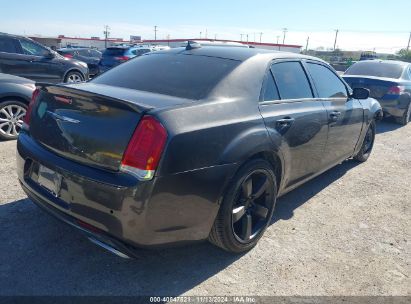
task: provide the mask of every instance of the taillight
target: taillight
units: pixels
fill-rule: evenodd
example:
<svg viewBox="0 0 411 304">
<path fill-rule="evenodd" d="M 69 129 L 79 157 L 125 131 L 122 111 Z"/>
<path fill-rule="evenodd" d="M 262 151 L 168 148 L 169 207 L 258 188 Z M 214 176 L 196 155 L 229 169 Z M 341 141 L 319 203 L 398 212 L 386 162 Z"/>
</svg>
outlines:
<svg viewBox="0 0 411 304">
<path fill-rule="evenodd" d="M 27 129 L 29 127 L 31 115 L 32 109 L 34 106 L 36 102 L 36 100 L 40 92 L 40 90 L 39 89 L 35 89 L 32 94 L 32 97 L 30 101 L 25 115 L 23 119 L 23 127 Z"/>
<path fill-rule="evenodd" d="M 126 61 L 130 59 L 128 56 L 119 56 L 114 58 L 117 60 L 122 61 Z"/>
<path fill-rule="evenodd" d="M 161 123 L 157 121 L 154 117 L 146 115 L 140 121 L 131 139 L 123 156 L 121 164 L 121 171 L 128 172 L 134 175 L 141 180 L 148 180 L 152 179 L 161 157 L 167 138 L 167 132 Z"/>
<path fill-rule="evenodd" d="M 399 95 L 403 92 L 405 88 L 402 86 L 393 86 L 389 88 L 386 94 L 387 95 Z"/>
<path fill-rule="evenodd" d="M 73 55 L 71 54 L 65 54 L 63 55 L 65 58 L 69 58 L 69 59 L 73 58 Z"/>
</svg>

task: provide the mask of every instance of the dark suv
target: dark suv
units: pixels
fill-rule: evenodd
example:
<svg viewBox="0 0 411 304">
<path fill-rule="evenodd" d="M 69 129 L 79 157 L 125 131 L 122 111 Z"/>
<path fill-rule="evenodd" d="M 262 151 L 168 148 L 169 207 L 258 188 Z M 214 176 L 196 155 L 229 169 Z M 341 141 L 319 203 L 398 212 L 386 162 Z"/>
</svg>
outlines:
<svg viewBox="0 0 411 304">
<path fill-rule="evenodd" d="M 0 72 L 27 78 L 35 81 L 55 83 L 64 82 L 80 82 L 88 79 L 88 68 L 86 63 L 76 60 L 66 58 L 44 46 L 28 38 L 8 34 L 0 33 Z"/>
</svg>

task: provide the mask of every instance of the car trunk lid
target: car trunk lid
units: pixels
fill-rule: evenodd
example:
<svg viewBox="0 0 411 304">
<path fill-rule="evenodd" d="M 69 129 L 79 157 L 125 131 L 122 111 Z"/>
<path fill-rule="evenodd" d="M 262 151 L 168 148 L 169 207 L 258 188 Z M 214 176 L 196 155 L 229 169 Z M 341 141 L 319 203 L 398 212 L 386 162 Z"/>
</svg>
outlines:
<svg viewBox="0 0 411 304">
<path fill-rule="evenodd" d="M 370 97 L 380 99 L 388 92 L 391 87 L 399 85 L 396 79 L 390 78 L 384 78 L 369 76 L 353 76 L 343 76 L 344 80 L 353 88 L 365 88 L 370 90 Z"/>
<path fill-rule="evenodd" d="M 30 134 L 35 140 L 48 149 L 65 158 L 95 167 L 116 171 L 119 169 L 124 152 L 132 135 L 144 113 L 150 109 L 177 104 L 185 101 L 184 100 L 161 95 L 148 93 L 127 89 L 88 83 L 77 85 L 42 85 L 35 107 L 32 111 L 29 129 Z"/>
</svg>

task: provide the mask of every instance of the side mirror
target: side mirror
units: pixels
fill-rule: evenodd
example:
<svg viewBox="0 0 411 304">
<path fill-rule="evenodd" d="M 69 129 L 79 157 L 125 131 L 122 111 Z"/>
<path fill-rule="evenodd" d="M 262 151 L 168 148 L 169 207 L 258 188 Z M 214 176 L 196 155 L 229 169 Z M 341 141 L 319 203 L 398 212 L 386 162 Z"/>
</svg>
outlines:
<svg viewBox="0 0 411 304">
<path fill-rule="evenodd" d="M 355 88 L 354 87 L 353 92 L 351 95 L 352 98 L 357 99 L 365 99 L 369 98 L 370 92 L 368 89 L 362 88 Z"/>
<path fill-rule="evenodd" d="M 47 59 L 53 59 L 55 56 L 53 52 L 45 52 L 44 57 Z"/>
</svg>

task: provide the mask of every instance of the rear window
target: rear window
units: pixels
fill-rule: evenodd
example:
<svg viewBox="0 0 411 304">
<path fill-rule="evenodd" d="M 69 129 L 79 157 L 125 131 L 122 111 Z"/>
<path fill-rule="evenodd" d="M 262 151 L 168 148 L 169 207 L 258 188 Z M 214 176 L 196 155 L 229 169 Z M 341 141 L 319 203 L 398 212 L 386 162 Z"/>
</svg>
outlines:
<svg viewBox="0 0 411 304">
<path fill-rule="evenodd" d="M 94 79 L 90 82 L 122 87 L 161 94 L 191 99 L 201 99 L 207 96 L 216 85 L 220 81 L 236 67 L 240 64 L 240 61 L 211 57 L 177 54 L 152 54 L 138 57 L 122 64 Z"/>
<path fill-rule="evenodd" d="M 18 53 L 15 42 L 15 40 L 8 38 L 0 38 L 0 52 L 13 53 Z"/>
<path fill-rule="evenodd" d="M 125 49 L 121 48 L 108 48 L 104 51 L 103 56 L 116 56 L 123 55 L 125 51 Z"/>
<path fill-rule="evenodd" d="M 395 78 L 397 79 L 401 77 L 403 69 L 403 66 L 398 64 L 374 61 L 372 62 L 360 62 L 356 63 L 349 68 L 345 73 L 345 75 L 352 75 L 373 76 L 378 77 Z"/>
</svg>

